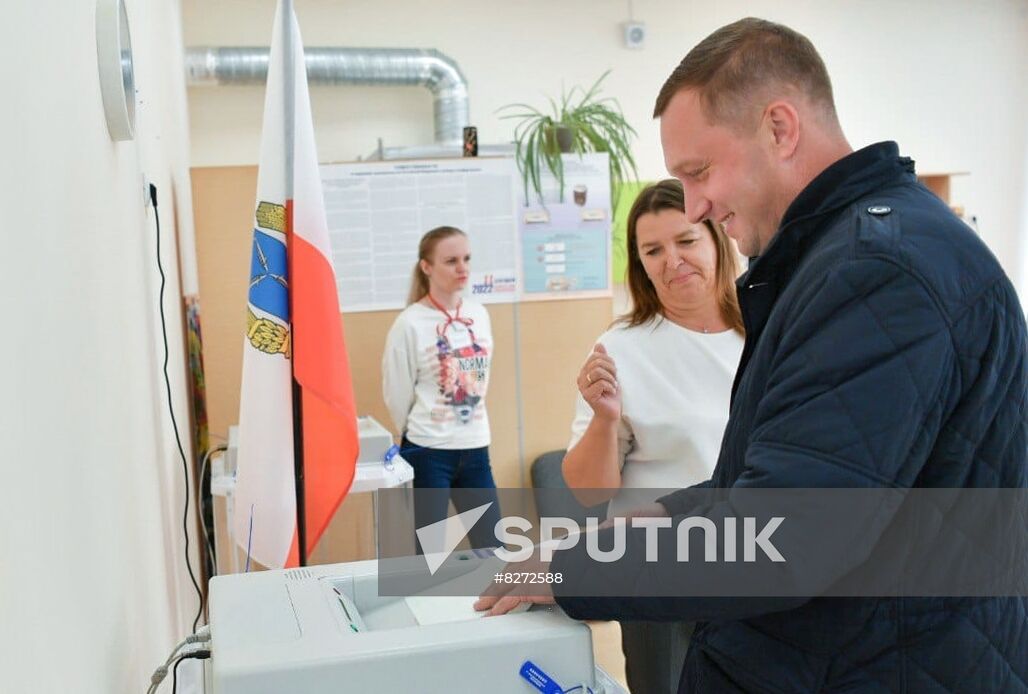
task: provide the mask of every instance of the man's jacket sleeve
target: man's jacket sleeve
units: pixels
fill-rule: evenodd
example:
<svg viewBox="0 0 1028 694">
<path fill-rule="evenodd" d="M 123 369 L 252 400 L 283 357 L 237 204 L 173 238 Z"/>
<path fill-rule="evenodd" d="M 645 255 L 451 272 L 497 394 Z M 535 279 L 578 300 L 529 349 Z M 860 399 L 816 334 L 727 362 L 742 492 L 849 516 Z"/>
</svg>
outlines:
<svg viewBox="0 0 1028 694">
<path fill-rule="evenodd" d="M 820 286 L 801 292 L 807 300 L 778 308 L 790 312 L 773 354 L 767 384 L 758 404 L 742 473 L 721 499 L 697 507 L 694 488 L 660 499 L 673 517 L 686 512 L 711 518 L 719 528 L 724 518 L 746 516 L 745 489 L 774 488 L 889 488 L 901 490 L 911 487 L 926 459 L 960 383 L 949 325 L 931 294 L 918 278 L 886 259 L 849 260 L 829 272 Z M 730 573 L 749 570 L 743 563 L 642 562 L 644 533 L 630 529 L 624 561 L 607 563 L 590 560 L 584 543 L 555 554 L 550 571 L 561 572 L 564 581 L 554 588 L 559 604 L 573 617 L 607 619 L 686 620 L 747 617 L 798 606 L 819 593 L 866 560 L 896 509 L 887 505 L 857 510 L 858 517 L 847 518 L 838 544 L 818 548 L 818 556 L 807 556 L 804 546 L 792 547 L 793 559 L 782 564 L 782 580 L 807 597 L 734 599 L 694 597 L 698 585 L 725 578 L 727 585 L 739 577 Z M 825 513 L 814 500 L 809 507 L 790 509 L 790 517 L 809 520 Z M 632 585 L 632 595 L 600 598 L 579 596 L 611 595 L 611 585 Z M 681 597 L 653 599 L 644 596 L 667 595 L 670 584 Z M 600 543 L 610 547 L 612 529 Z"/>
</svg>

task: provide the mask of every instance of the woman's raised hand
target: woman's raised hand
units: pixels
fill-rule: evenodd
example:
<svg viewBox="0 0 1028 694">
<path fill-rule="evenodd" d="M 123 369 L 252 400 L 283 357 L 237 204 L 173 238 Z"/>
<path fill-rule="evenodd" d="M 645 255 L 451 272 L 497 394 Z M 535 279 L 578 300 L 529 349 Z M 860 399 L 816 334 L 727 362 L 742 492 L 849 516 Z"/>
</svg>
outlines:
<svg viewBox="0 0 1028 694">
<path fill-rule="evenodd" d="M 577 381 L 580 394 L 593 410 L 595 416 L 610 420 L 618 419 L 621 414 L 621 392 L 616 378 L 617 370 L 613 359 L 606 351 L 602 344 L 597 343 L 580 371 Z"/>
</svg>

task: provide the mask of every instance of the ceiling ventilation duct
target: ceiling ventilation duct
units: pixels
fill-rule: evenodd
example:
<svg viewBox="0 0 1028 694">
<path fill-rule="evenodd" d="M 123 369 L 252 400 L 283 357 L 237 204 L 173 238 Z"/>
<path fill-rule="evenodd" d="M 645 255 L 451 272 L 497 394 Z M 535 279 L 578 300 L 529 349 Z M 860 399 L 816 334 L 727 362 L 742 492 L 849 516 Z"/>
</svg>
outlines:
<svg viewBox="0 0 1028 694">
<path fill-rule="evenodd" d="M 460 156 L 463 128 L 469 124 L 467 82 L 456 63 L 438 51 L 430 49 L 391 49 L 314 47 L 304 49 L 309 83 L 320 85 L 425 86 L 432 93 L 434 104 L 434 145 L 412 148 L 380 148 L 372 157 L 379 159 L 397 158 L 415 149 L 436 156 Z M 266 82 L 270 49 L 259 47 L 193 47 L 186 50 L 187 81 L 190 86 L 213 85 L 257 85 Z"/>
</svg>

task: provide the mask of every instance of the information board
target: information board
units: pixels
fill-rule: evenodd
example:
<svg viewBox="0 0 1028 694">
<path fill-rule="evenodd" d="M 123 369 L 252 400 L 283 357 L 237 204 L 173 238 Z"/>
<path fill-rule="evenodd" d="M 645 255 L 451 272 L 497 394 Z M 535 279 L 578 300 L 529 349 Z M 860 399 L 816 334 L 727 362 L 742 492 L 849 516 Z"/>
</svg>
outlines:
<svg viewBox="0 0 1028 694">
<path fill-rule="evenodd" d="M 341 311 L 348 312 L 400 309 L 406 304 L 420 238 L 427 231 L 442 224 L 456 227 L 468 233 L 472 256 L 472 272 L 466 294 L 483 303 L 603 295 L 610 292 L 610 196 L 606 154 L 583 156 L 565 155 L 566 187 L 564 202 L 560 202 L 554 179 L 544 179 L 544 206 L 536 198 L 526 207 L 521 178 L 511 157 L 372 162 L 322 165 L 321 174 Z"/>
</svg>

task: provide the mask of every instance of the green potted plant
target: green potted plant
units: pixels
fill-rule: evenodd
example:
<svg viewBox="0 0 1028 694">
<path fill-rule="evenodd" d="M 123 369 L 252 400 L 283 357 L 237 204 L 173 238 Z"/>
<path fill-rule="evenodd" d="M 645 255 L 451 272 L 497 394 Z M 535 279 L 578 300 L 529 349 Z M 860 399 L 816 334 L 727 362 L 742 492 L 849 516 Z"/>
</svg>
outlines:
<svg viewBox="0 0 1028 694">
<path fill-rule="evenodd" d="M 518 119 L 514 134 L 516 161 L 523 180 L 527 205 L 531 188 L 542 203 L 541 172 L 545 166 L 558 182 L 560 201 L 564 199 L 564 174 L 561 153 L 607 152 L 609 156 L 612 204 L 616 208 L 621 185 L 626 181 L 638 179 L 629 143 L 637 134 L 626 120 L 616 99 L 609 97 L 601 97 L 600 86 L 611 70 L 607 70 L 588 90 L 576 86 L 569 91 L 563 91 L 559 104 L 550 97 L 551 112 L 547 113 L 525 103 L 510 104 L 499 109 L 507 112 L 501 119 Z"/>
</svg>

